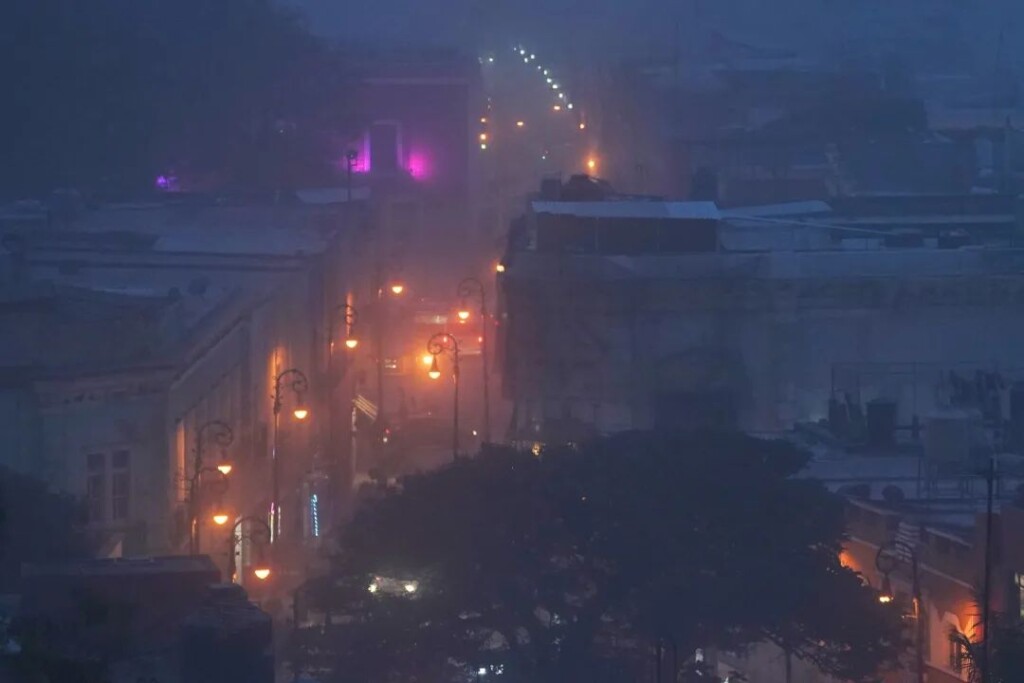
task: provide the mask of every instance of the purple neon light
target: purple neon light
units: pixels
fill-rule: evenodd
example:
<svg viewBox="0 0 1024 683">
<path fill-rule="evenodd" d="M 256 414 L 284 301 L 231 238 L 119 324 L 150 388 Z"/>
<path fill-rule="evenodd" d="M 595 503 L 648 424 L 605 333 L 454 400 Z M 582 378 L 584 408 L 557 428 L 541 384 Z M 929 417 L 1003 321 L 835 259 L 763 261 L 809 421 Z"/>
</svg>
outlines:
<svg viewBox="0 0 1024 683">
<path fill-rule="evenodd" d="M 417 180 L 423 180 L 427 179 L 431 176 L 433 171 L 431 161 L 428 155 L 421 150 L 410 150 L 406 165 L 406 169 L 413 178 Z"/>
</svg>

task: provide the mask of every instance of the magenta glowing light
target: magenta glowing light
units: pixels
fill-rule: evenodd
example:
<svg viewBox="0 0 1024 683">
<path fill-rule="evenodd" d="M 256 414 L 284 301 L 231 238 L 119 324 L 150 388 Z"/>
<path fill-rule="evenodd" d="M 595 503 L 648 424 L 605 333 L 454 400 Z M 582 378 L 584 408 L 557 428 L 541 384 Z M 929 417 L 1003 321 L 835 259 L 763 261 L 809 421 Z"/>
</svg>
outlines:
<svg viewBox="0 0 1024 683">
<path fill-rule="evenodd" d="M 338 166 L 342 171 L 346 171 L 349 163 L 346 154 L 349 149 L 356 151 L 356 156 L 352 161 L 352 172 L 358 174 L 370 173 L 370 142 L 369 135 L 367 132 L 359 139 L 353 142 L 345 151 L 338 162 Z"/>
<path fill-rule="evenodd" d="M 424 180 L 430 177 L 433 169 L 429 157 L 420 150 L 410 150 L 406 165 L 406 169 L 415 180 Z"/>
<path fill-rule="evenodd" d="M 172 173 L 159 174 L 154 180 L 154 187 L 159 190 L 165 192 L 175 192 L 179 190 L 178 177 Z"/>
</svg>

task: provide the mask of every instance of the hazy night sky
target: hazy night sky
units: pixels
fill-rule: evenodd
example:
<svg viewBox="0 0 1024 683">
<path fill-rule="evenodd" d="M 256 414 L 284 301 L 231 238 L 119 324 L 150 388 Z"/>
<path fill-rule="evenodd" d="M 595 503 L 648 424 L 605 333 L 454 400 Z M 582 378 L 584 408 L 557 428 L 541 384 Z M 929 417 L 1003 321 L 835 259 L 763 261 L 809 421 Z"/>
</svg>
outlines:
<svg viewBox="0 0 1024 683">
<path fill-rule="evenodd" d="M 389 46 L 446 45 L 473 50 L 492 45 L 502 50 L 516 40 L 530 41 L 540 51 L 559 56 L 662 56 L 671 54 L 676 25 L 685 44 L 689 32 L 719 30 L 735 38 L 767 46 L 788 47 L 809 56 L 835 54 L 837 50 L 866 51 L 901 50 L 915 63 L 943 60 L 969 69 L 971 62 L 989 66 L 994 59 L 1000 29 L 1006 31 L 1001 61 L 1011 64 L 1019 58 L 1020 28 L 1024 23 L 1024 11 L 1016 0 L 993 0 L 981 4 L 951 0 L 693 0 L 377 0 L 357 3 L 340 0 L 281 0 L 302 10 L 313 32 L 342 40 Z"/>
</svg>

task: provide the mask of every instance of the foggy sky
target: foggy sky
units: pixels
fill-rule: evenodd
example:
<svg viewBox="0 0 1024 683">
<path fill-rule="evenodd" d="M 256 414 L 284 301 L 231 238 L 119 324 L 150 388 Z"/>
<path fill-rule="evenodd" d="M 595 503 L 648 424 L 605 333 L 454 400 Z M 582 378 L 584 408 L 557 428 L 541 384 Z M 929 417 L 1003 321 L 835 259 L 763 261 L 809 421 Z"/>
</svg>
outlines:
<svg viewBox="0 0 1024 683">
<path fill-rule="evenodd" d="M 677 39 L 685 45 L 690 35 L 718 30 L 735 38 L 766 46 L 792 48 L 810 57 L 835 56 L 837 52 L 899 52 L 917 65 L 926 66 L 935 61 L 958 65 L 964 70 L 992 68 L 1001 30 L 1004 34 L 1000 62 L 1016 67 L 1024 40 L 1024 4 L 1014 0 L 988 0 L 976 3 L 951 0 L 519 0 L 375 0 L 366 3 L 347 0 L 281 0 L 301 10 L 311 31 L 340 40 L 392 46 L 446 45 L 474 51 L 493 46 L 500 50 L 520 40 L 536 45 L 536 49 L 558 57 L 587 55 L 594 59 L 671 55 Z"/>
</svg>

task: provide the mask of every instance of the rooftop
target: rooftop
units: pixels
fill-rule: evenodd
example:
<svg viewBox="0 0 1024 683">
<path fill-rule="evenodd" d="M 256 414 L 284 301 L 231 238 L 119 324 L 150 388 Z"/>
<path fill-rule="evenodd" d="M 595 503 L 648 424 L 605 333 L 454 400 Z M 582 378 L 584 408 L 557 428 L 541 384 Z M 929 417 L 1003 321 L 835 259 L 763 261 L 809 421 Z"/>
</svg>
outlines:
<svg viewBox="0 0 1024 683">
<path fill-rule="evenodd" d="M 219 571 L 208 555 L 174 555 L 153 557 L 133 558 L 93 559 L 47 564 L 28 564 L 23 567 L 22 573 L 24 577 L 67 577 L 76 576 L 83 577 L 106 576 L 149 575 L 181 573 L 215 573 Z"/>
<path fill-rule="evenodd" d="M 533 201 L 531 207 L 535 213 L 593 218 L 682 219 L 718 220 L 721 216 L 714 202 L 701 201 L 685 202 L 638 200 L 619 200 L 611 199 L 606 201 L 573 202 L 567 201 Z"/>
<path fill-rule="evenodd" d="M 60 378 L 117 370 L 156 368 L 169 364 L 201 330 L 210 316 L 244 294 L 239 289 L 211 286 L 184 292 L 142 288 L 84 287 L 46 281 L 31 281 L 0 287 L 0 369 L 4 376 L 14 380 Z"/>
</svg>

